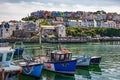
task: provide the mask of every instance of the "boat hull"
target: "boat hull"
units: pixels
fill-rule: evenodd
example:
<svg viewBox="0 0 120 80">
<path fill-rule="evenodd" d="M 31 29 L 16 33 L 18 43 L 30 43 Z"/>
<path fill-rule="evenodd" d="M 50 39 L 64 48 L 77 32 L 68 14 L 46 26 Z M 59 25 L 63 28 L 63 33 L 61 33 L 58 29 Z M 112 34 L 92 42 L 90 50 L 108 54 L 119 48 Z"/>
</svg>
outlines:
<svg viewBox="0 0 120 80">
<path fill-rule="evenodd" d="M 90 65 L 90 57 L 86 57 L 82 56 L 84 57 L 79 57 L 77 60 L 77 66 L 86 66 L 86 67 Z"/>
<path fill-rule="evenodd" d="M 44 64 L 39 64 L 35 65 L 31 65 L 27 66 L 22 66 L 22 74 L 23 74 L 36 77 L 40 77 L 41 73 L 42 73 L 43 65 Z"/>
<path fill-rule="evenodd" d="M 66 74 L 73 75 L 74 75 L 76 69 L 76 65 L 77 61 L 76 60 L 72 60 L 70 61 L 56 62 L 45 62 L 44 65 L 44 69 L 52 71 Z"/>
<path fill-rule="evenodd" d="M 21 67 L 14 65 L 11 64 L 9 67 L 6 67 L 0 68 L 0 76 L 4 75 L 4 79 L 6 80 L 10 80 L 8 79 L 12 77 L 12 76 L 16 76 L 20 71 Z M 2 80 L 2 77 L 0 77 L 0 80 Z"/>
<path fill-rule="evenodd" d="M 99 56 L 95 57 L 91 57 L 90 64 L 100 64 L 101 58 L 102 57 Z"/>
<path fill-rule="evenodd" d="M 19 71 L 13 71 L 9 72 L 5 72 L 4 75 L 4 80 L 17 80 L 17 76 L 19 73 Z M 0 77 L 1 75 L 0 80 L 2 80 L 2 73 L 0 71 Z"/>
</svg>

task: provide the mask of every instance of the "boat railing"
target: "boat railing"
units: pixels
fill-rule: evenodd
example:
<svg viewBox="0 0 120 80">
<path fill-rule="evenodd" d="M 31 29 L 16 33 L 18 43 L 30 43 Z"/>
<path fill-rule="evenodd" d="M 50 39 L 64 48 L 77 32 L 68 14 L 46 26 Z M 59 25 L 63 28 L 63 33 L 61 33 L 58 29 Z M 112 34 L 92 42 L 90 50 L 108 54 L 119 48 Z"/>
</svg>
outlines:
<svg viewBox="0 0 120 80">
<path fill-rule="evenodd" d="M 24 46 L 22 41 L 18 41 L 14 43 L 13 47 L 16 48 L 17 48 L 17 45 L 19 45 L 19 48 L 23 48 Z"/>
<path fill-rule="evenodd" d="M 5 43 L 0 43 L 0 47 L 6 47 L 10 44 L 7 42 Z"/>
</svg>

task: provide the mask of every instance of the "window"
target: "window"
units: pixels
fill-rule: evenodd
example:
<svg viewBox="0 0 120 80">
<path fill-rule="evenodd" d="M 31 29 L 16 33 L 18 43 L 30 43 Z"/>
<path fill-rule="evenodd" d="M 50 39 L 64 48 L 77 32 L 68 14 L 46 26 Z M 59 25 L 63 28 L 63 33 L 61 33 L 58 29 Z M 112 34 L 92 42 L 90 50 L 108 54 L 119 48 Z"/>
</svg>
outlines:
<svg viewBox="0 0 120 80">
<path fill-rule="evenodd" d="M 69 60 L 71 60 L 72 55 L 73 54 L 69 53 Z"/>
<path fill-rule="evenodd" d="M 61 54 L 60 59 L 60 61 L 64 61 L 65 57 L 65 55 L 63 54 Z"/>
<path fill-rule="evenodd" d="M 0 61 L 2 61 L 3 54 L 0 53 Z"/>
<path fill-rule="evenodd" d="M 11 59 L 12 53 L 8 53 L 7 56 L 6 61 L 9 61 Z"/>
<path fill-rule="evenodd" d="M 54 53 L 51 53 L 51 61 L 55 61 Z"/>
<path fill-rule="evenodd" d="M 8 29 L 5 30 L 8 31 Z"/>
<path fill-rule="evenodd" d="M 66 54 L 66 60 L 69 60 L 69 54 Z"/>
<path fill-rule="evenodd" d="M 55 57 L 56 61 L 60 61 L 59 60 L 60 55 L 58 54 L 56 54 Z"/>
</svg>

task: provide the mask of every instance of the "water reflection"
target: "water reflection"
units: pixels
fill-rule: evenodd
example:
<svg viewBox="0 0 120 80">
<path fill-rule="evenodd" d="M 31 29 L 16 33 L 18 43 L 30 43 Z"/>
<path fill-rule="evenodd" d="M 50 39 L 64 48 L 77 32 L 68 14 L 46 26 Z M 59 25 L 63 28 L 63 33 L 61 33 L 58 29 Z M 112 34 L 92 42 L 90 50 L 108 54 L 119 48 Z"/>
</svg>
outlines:
<svg viewBox="0 0 120 80">
<path fill-rule="evenodd" d="M 36 78 L 31 76 L 22 75 L 22 74 L 19 75 L 19 79 L 17 80 L 76 80 L 74 79 L 78 80 L 82 79 L 86 80 L 90 80 L 94 78 L 91 77 L 94 77 L 93 74 L 102 75 L 101 68 L 100 69 L 99 65 L 91 65 L 88 67 L 77 67 L 76 70 L 75 76 L 71 76 L 58 73 L 51 72 L 46 70 L 43 70 L 40 78 Z M 14 80 L 16 79 L 11 79 Z"/>
<path fill-rule="evenodd" d="M 100 66 L 96 65 L 91 65 L 87 68 L 80 68 L 80 67 L 76 69 L 75 79 L 78 80 L 120 80 L 120 44 L 119 46 L 120 42 L 119 40 L 119 42 L 115 42 L 111 43 L 113 42 L 96 43 L 79 44 L 60 44 L 64 47 L 74 53 L 73 56 L 85 55 L 89 56 L 93 56 L 97 55 L 98 56 L 102 56 L 102 57 L 101 61 Z M 56 79 L 56 75 L 58 77 L 62 77 L 59 79 L 66 80 L 66 78 L 66 76 L 62 76 L 52 72 L 53 73 L 51 73 L 47 71 L 43 74 L 42 75 L 40 79 L 37 80 L 51 80 L 51 79 L 54 80 Z M 40 53 L 40 54 L 43 52 L 38 52 L 38 50 L 36 51 L 27 50 L 23 56 L 26 55 L 30 55 L 30 56 L 35 54 L 35 55 Z M 52 50 L 54 46 L 56 49 L 57 45 L 56 47 L 57 44 L 43 44 L 43 46 L 52 48 Z M 25 78 L 27 77 L 23 78 L 21 77 L 20 76 L 21 80 L 36 80 L 35 78 Z M 24 46 L 35 46 L 40 44 L 27 44 Z M 68 79 L 70 80 L 71 78 L 67 78 Z M 74 78 L 72 78 L 72 80 L 74 80 Z M 65 78 L 65 79 L 61 79 L 64 78 Z"/>
<path fill-rule="evenodd" d="M 94 79 L 92 78 L 94 74 L 101 75 L 102 75 L 101 68 L 100 69 L 99 65 L 91 65 L 88 67 L 77 67 L 76 70 L 76 74 L 75 79 L 77 80 L 81 79 L 88 80 Z"/>
<path fill-rule="evenodd" d="M 5 80 L 17 80 L 18 76 L 17 74 L 7 73 L 5 75 Z M 0 78 L 0 80 L 1 80 L 1 79 Z"/>
<path fill-rule="evenodd" d="M 56 73 L 45 70 L 43 70 L 41 75 L 40 78 L 38 78 L 30 76 L 19 74 L 19 76 L 18 80 L 75 80 L 74 76 L 64 75 L 65 74 Z"/>
<path fill-rule="evenodd" d="M 26 75 L 20 74 L 19 73 L 18 80 L 40 80 L 40 78 L 38 78 Z"/>
<path fill-rule="evenodd" d="M 56 73 L 45 70 L 43 70 L 42 75 L 42 79 L 40 80 L 75 80 L 74 76 L 64 75 L 65 74 Z"/>
<path fill-rule="evenodd" d="M 77 67 L 76 70 L 76 76 L 80 76 L 79 77 L 81 76 L 83 78 L 91 79 L 91 76 L 89 72 L 89 68 L 87 67 Z"/>
<path fill-rule="evenodd" d="M 99 65 L 90 65 L 89 67 L 89 71 L 96 72 L 100 72 L 98 73 L 102 74 L 101 69 Z"/>
</svg>

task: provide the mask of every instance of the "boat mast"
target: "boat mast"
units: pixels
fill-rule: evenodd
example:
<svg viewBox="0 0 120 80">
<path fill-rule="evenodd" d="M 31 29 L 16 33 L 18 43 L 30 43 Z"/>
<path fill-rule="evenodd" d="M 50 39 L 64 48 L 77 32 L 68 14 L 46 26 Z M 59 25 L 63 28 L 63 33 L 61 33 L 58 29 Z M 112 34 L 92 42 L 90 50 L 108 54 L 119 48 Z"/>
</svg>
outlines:
<svg viewBox="0 0 120 80">
<path fill-rule="evenodd" d="M 39 40 L 40 48 L 42 49 L 41 36 L 42 38 L 42 29 L 40 23 L 39 24 Z"/>
<path fill-rule="evenodd" d="M 58 43 L 58 49 L 61 50 L 62 49 L 61 46 L 61 40 L 60 42 L 61 38 L 61 34 L 59 38 L 58 36 L 58 41 L 59 45 Z"/>
</svg>

